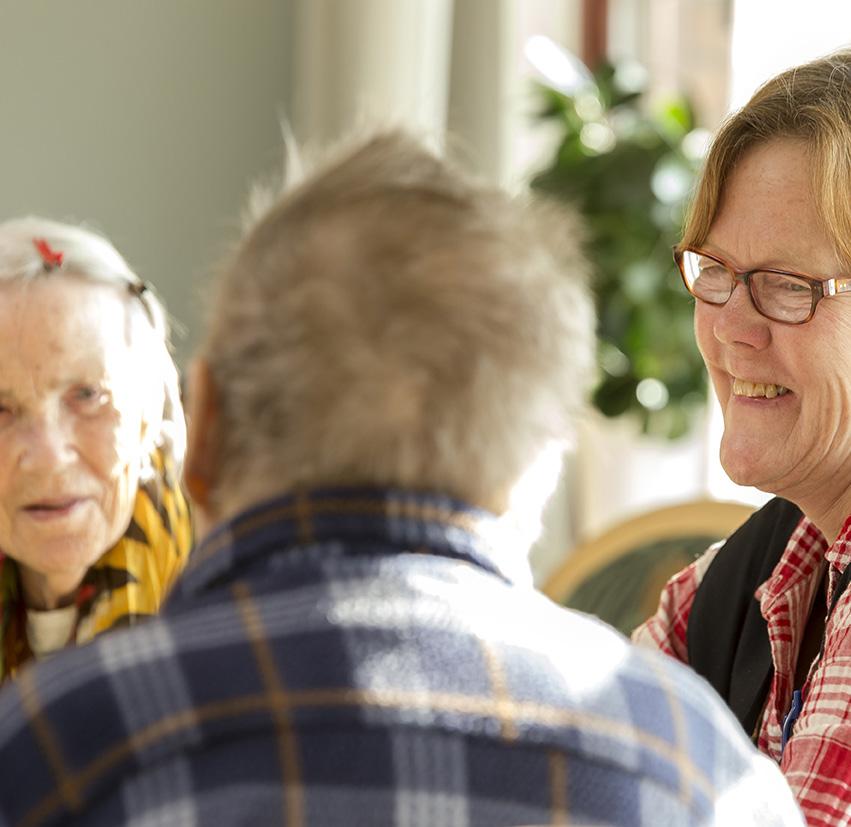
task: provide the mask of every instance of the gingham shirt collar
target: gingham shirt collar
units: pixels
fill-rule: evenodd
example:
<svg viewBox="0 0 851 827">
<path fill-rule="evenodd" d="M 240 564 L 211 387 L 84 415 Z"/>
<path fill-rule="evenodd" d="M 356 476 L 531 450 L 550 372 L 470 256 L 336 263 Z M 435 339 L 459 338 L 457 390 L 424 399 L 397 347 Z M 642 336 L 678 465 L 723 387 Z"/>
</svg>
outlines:
<svg viewBox="0 0 851 827">
<path fill-rule="evenodd" d="M 831 568 L 841 572 L 851 563 L 851 515 L 846 520 L 836 540 L 825 553 L 825 557 Z"/>
<path fill-rule="evenodd" d="M 822 562 L 826 558 L 830 561 L 828 545 L 824 536 L 814 523 L 804 515 L 790 537 L 785 550 L 771 577 L 756 589 L 755 596 L 759 602 L 763 616 L 768 618 L 778 602 L 785 603 L 789 598 L 790 593 L 799 588 L 808 588 L 811 584 L 812 575 L 815 569 L 821 566 Z"/>
<path fill-rule="evenodd" d="M 813 571 L 826 561 L 829 566 L 829 593 L 832 594 L 836 581 L 851 561 L 851 515 L 847 518 L 834 544 L 829 544 L 823 534 L 811 520 L 804 515 L 790 538 L 781 561 L 770 578 L 757 588 L 755 596 L 760 603 L 763 615 L 767 617 L 778 601 L 788 599 L 789 594 L 800 586 L 810 588 Z"/>
</svg>

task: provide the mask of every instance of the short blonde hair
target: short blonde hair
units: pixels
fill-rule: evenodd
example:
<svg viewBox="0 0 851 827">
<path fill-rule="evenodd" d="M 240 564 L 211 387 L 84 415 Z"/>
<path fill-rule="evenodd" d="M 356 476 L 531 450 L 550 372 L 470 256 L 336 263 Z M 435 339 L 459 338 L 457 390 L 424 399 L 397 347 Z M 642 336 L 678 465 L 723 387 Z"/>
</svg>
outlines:
<svg viewBox="0 0 851 827">
<path fill-rule="evenodd" d="M 300 488 L 336 485 L 387 485 L 442 492 L 502 512 L 509 490 L 550 441 L 565 439 L 592 375 L 594 319 L 575 215 L 484 186 L 440 159 L 402 132 L 379 134 L 326 162 L 301 182 L 288 182 L 257 214 L 222 274 L 202 349 L 220 392 L 219 475 L 213 502 L 259 479 L 268 494 Z"/>
<path fill-rule="evenodd" d="M 851 50 L 843 50 L 783 72 L 761 86 L 746 105 L 727 119 L 716 136 L 709 151 L 684 230 L 682 246 L 698 246 L 704 242 L 718 211 L 726 182 L 742 155 L 751 147 L 775 138 L 793 138 L 805 141 L 811 157 L 813 176 L 813 191 L 819 214 L 841 260 L 851 264 L 851 200 L 848 195 L 851 178 Z"/>
<path fill-rule="evenodd" d="M 149 285 L 145 285 L 111 243 L 104 237 L 86 228 L 32 216 L 0 222 L 0 281 L 70 276 L 101 284 L 116 286 L 128 305 L 128 330 L 141 330 L 150 335 L 127 338 L 132 347 L 145 349 L 141 361 L 150 368 L 151 387 L 145 393 L 145 421 L 148 426 L 149 450 L 165 444 L 177 468 L 181 467 L 185 451 L 186 427 L 180 392 L 178 372 L 170 352 L 168 319 L 164 306 Z M 62 254 L 62 266 L 54 271 L 47 267 L 37 245 L 42 241 L 48 249 Z M 143 480 L 153 473 L 153 467 L 147 464 L 141 469 Z"/>
</svg>

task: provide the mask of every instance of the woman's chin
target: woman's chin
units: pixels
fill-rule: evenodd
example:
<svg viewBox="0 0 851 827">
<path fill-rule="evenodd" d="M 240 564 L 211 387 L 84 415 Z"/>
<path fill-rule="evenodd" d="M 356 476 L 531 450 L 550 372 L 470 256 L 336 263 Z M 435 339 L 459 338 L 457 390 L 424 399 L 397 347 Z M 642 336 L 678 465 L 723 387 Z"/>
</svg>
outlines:
<svg viewBox="0 0 851 827">
<path fill-rule="evenodd" d="M 722 441 L 720 459 L 722 467 L 730 480 L 739 485 L 753 487 L 763 490 L 770 490 L 765 487 L 770 480 L 776 478 L 776 472 L 764 451 L 753 451 L 753 446 L 732 446 Z"/>
<path fill-rule="evenodd" d="M 105 549 L 102 538 L 70 533 L 47 537 L 33 537 L 28 545 L 21 543 L 21 548 L 26 548 L 26 552 L 19 555 L 12 554 L 19 564 L 42 577 L 61 580 L 77 577 L 81 579 L 86 570 L 100 557 Z"/>
</svg>

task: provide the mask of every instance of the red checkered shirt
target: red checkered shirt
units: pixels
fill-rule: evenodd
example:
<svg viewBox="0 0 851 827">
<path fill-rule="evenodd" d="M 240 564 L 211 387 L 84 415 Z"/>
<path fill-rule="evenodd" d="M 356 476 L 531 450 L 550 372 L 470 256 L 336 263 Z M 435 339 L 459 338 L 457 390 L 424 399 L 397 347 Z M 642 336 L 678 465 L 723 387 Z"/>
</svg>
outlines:
<svg viewBox="0 0 851 827">
<path fill-rule="evenodd" d="M 817 590 L 823 560 L 829 563 L 828 606 L 841 571 L 851 562 L 851 516 L 846 521 L 836 541 L 830 546 L 814 523 L 802 517 L 771 577 L 754 592 L 767 624 L 774 670 L 771 687 L 758 729 L 758 747 L 780 765 L 811 827 L 851 825 L 851 588 L 842 595 L 826 625 L 824 655 L 813 663 L 803 689 L 804 704 L 792 735 L 781 755 L 781 733 L 783 720 L 790 706 L 797 658 L 812 601 Z M 721 545 L 717 545 L 666 583 L 656 614 L 633 633 L 635 643 L 657 648 L 688 664 L 687 626 L 696 590 Z"/>
</svg>

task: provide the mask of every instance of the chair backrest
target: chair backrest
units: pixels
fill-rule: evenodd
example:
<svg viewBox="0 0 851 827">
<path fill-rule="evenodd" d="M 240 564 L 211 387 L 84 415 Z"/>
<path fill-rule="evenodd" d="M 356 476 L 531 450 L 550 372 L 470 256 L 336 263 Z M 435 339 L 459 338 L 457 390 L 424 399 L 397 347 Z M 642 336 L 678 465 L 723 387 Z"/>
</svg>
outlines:
<svg viewBox="0 0 851 827">
<path fill-rule="evenodd" d="M 658 509 L 624 521 L 595 538 L 576 547 L 543 587 L 544 594 L 563 605 L 596 615 L 627 635 L 655 611 L 662 588 L 671 576 L 694 560 L 713 543 L 726 537 L 749 517 L 754 508 L 738 503 L 701 500 Z"/>
</svg>

